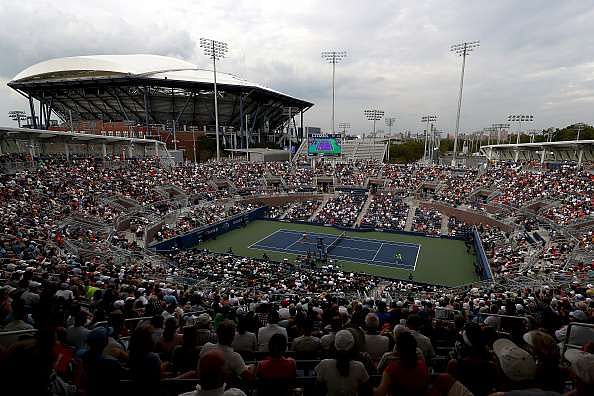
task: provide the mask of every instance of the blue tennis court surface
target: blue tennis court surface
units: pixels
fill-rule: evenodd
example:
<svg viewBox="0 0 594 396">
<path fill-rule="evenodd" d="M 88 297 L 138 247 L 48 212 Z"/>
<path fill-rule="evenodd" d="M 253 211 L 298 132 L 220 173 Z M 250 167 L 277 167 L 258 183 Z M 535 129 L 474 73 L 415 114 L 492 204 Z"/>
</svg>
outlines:
<svg viewBox="0 0 594 396">
<path fill-rule="evenodd" d="M 392 267 L 408 270 L 415 270 L 420 249 L 420 245 L 416 244 L 396 242 L 345 236 L 339 239 L 338 235 L 318 233 L 307 233 L 305 239 L 303 232 L 281 229 L 254 243 L 248 248 L 255 249 L 290 253 L 300 255 L 305 255 L 309 252 L 315 255 L 318 251 L 318 240 L 322 238 L 325 246 L 333 246 L 328 254 L 329 258 L 374 265 Z"/>
</svg>

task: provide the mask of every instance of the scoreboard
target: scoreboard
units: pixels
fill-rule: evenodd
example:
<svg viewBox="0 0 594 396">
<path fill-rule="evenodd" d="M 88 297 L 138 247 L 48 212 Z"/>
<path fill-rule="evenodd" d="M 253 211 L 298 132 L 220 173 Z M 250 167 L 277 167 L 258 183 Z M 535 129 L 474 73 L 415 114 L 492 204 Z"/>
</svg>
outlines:
<svg viewBox="0 0 594 396">
<path fill-rule="evenodd" d="M 326 156 L 340 156 L 342 151 L 341 146 L 342 142 L 342 138 L 341 134 L 308 134 L 308 151 L 307 149 L 308 156 L 317 156 L 321 155 Z"/>
</svg>

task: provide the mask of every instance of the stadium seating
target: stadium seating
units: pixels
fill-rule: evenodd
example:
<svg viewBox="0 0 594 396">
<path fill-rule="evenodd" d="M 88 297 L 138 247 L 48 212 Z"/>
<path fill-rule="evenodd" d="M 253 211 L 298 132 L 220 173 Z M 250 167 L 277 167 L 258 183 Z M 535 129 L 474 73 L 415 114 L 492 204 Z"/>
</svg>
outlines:
<svg viewBox="0 0 594 396">
<path fill-rule="evenodd" d="M 320 164 L 315 171 L 305 162 L 257 164 L 235 161 L 184 164 L 171 168 L 147 159 L 82 158 L 38 157 L 30 166 L 12 166 L 0 175 L 0 378 L 5 394 L 44 394 L 49 389 L 76 389 L 86 395 L 92 387 L 104 393 L 177 395 L 208 383 L 209 378 L 198 378 L 197 365 L 217 358 L 218 349 L 241 377 L 229 374 L 228 383 L 253 396 L 281 389 L 317 395 L 324 387 L 337 385 L 324 372 L 325 359 L 353 359 L 369 377 L 368 387 L 380 385 L 385 366 L 389 376 L 412 344 L 412 363 L 429 368 L 422 388 L 443 394 L 464 387 L 477 395 L 506 390 L 509 385 L 501 344 L 513 349 L 536 366 L 519 386 L 561 393 L 569 389 L 592 390 L 588 377 L 578 368 L 594 354 L 593 180 L 591 174 L 568 163 L 554 169 L 498 163 L 481 172 L 439 166 L 395 165 L 360 158 L 347 164 Z M 146 249 L 153 244 L 253 209 L 261 199 L 271 203 L 267 215 L 287 221 L 313 221 L 350 227 L 365 227 L 455 235 L 476 226 L 495 279 L 456 287 L 446 287 L 347 272 L 326 265 L 313 268 L 192 249 L 173 249 L 161 255 Z M 265 379 L 261 376 L 271 352 L 258 351 L 258 337 L 269 332 L 285 333 L 289 348 L 278 353 L 295 361 L 291 379 Z M 305 188 L 315 190 L 316 171 L 341 184 L 337 191 L 313 194 L 298 192 Z M 249 348 L 234 356 L 223 330 L 231 329 L 232 341 L 249 340 Z M 261 178 L 267 173 L 283 180 L 273 193 Z M 20 163 L 23 157 L 2 154 L 0 163 Z M 499 193 L 477 198 L 476 191 L 494 189 Z M 430 183 L 437 187 L 421 196 L 422 186 Z M 370 179 L 382 181 L 375 190 L 367 186 Z M 476 362 L 484 371 L 473 371 L 468 361 Z M 243 371 L 243 364 L 260 368 Z"/>
</svg>

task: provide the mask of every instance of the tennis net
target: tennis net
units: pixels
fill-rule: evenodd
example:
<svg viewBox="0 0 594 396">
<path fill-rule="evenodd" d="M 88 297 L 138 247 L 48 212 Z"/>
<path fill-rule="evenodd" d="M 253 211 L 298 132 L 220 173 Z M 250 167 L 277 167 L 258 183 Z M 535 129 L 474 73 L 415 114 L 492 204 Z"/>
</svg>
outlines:
<svg viewBox="0 0 594 396">
<path fill-rule="evenodd" d="M 330 253 L 336 246 L 341 240 L 343 240 L 346 235 L 346 231 L 342 233 L 341 233 L 337 238 L 330 243 L 327 248 L 327 253 Z"/>
</svg>

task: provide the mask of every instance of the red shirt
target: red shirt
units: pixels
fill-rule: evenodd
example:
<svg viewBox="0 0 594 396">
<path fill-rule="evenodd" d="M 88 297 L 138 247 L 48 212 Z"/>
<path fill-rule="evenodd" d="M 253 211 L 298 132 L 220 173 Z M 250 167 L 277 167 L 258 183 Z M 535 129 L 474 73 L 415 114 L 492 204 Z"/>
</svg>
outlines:
<svg viewBox="0 0 594 396">
<path fill-rule="evenodd" d="M 258 377 L 267 380 L 275 380 L 294 379 L 296 375 L 296 364 L 294 359 L 285 357 L 276 358 L 268 357 L 258 363 L 257 372 Z"/>
<path fill-rule="evenodd" d="M 391 361 L 384 371 L 390 376 L 392 384 L 391 393 L 406 396 L 420 396 L 426 394 L 429 381 L 428 369 L 427 368 L 424 359 L 418 359 L 415 367 L 406 367 L 398 360 Z"/>
</svg>

